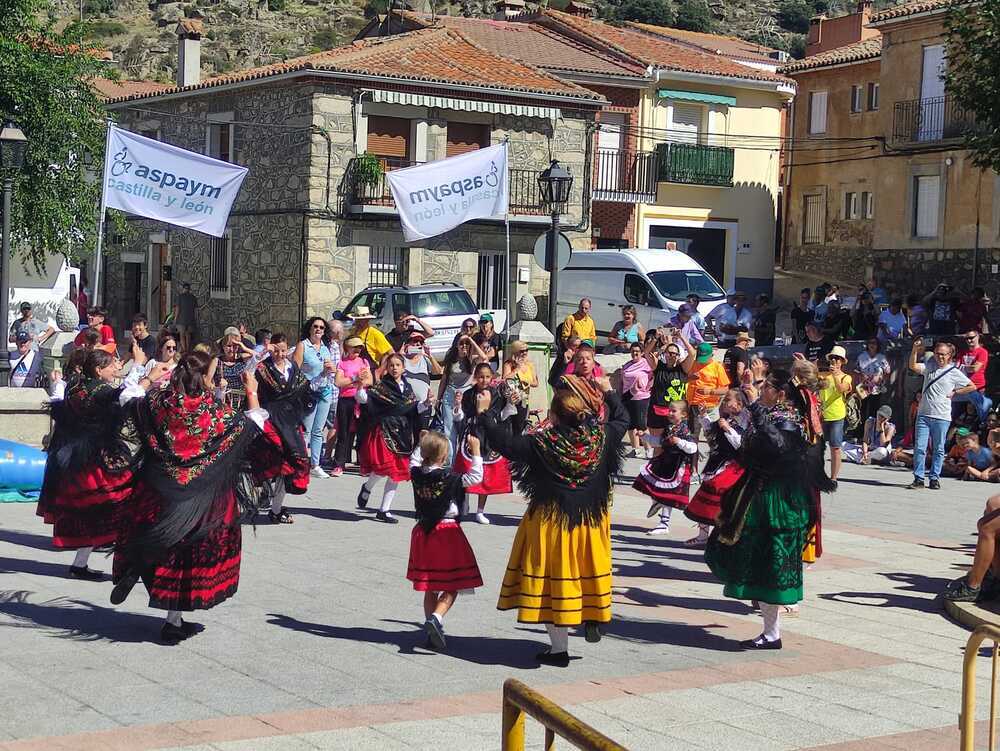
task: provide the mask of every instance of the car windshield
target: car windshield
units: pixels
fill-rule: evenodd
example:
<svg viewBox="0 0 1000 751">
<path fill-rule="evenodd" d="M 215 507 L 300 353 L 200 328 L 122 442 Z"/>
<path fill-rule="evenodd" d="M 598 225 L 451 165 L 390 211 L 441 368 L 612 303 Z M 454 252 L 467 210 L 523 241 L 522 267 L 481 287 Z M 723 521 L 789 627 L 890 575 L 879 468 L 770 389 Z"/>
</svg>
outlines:
<svg viewBox="0 0 1000 751">
<path fill-rule="evenodd" d="M 722 288 L 705 272 L 698 270 L 672 270 L 670 271 L 659 271 L 650 273 L 649 277 L 661 295 L 671 300 L 684 300 L 689 294 L 697 294 L 703 301 L 723 299 L 725 294 Z"/>
<path fill-rule="evenodd" d="M 406 296 L 407 307 L 412 314 L 418 317 L 451 316 L 478 316 L 479 311 L 467 291 L 462 289 L 427 292 L 417 292 Z"/>
</svg>

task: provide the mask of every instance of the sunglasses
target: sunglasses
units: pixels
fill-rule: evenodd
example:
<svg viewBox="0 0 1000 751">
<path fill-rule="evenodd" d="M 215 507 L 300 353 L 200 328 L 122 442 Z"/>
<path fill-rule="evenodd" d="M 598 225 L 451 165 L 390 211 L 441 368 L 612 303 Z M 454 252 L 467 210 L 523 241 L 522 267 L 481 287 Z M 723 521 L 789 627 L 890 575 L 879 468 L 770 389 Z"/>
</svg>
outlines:
<svg viewBox="0 0 1000 751">
<path fill-rule="evenodd" d="M 164 347 L 165 352 L 166 351 L 174 351 L 178 348 L 174 345 L 168 345 Z"/>
<path fill-rule="evenodd" d="M 324 330 L 327 328 L 323 325 L 313 325 L 311 330 Z"/>
<path fill-rule="evenodd" d="M 974 341 L 979 337 L 973 336 L 968 336 L 970 337 L 965 337 L 965 341 L 969 342 Z"/>
</svg>

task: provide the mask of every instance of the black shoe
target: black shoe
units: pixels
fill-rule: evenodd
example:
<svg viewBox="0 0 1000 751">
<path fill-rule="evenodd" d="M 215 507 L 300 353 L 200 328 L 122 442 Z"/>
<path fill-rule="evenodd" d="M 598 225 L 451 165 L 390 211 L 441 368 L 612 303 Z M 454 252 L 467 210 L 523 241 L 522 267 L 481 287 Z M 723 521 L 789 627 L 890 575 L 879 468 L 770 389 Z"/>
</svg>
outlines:
<svg viewBox="0 0 1000 751">
<path fill-rule="evenodd" d="M 445 650 L 447 647 L 445 636 L 442 628 L 438 621 L 433 617 L 429 617 L 425 622 L 424 629 L 428 636 L 429 641 L 433 648 L 439 650 Z"/>
<path fill-rule="evenodd" d="M 600 642 L 602 635 L 598 623 L 594 622 L 585 622 L 585 638 L 587 642 L 594 643 Z"/>
<path fill-rule="evenodd" d="M 941 488 L 940 483 L 938 479 L 930 479 L 929 481 L 928 488 L 932 490 L 940 490 Z"/>
<path fill-rule="evenodd" d="M 90 569 L 84 565 L 84 567 L 70 566 L 69 569 L 69 576 L 72 578 L 91 581 L 103 581 L 105 577 L 104 573 Z"/>
<path fill-rule="evenodd" d="M 398 519 L 387 512 L 378 511 L 376 514 L 376 519 L 383 522 L 391 524 L 398 524 Z"/>
<path fill-rule="evenodd" d="M 179 627 L 166 622 L 162 627 L 160 636 L 162 641 L 167 644 L 176 644 L 188 638 L 193 632 L 186 631 L 183 625 Z"/>
<path fill-rule="evenodd" d="M 358 495 L 356 503 L 359 509 L 366 509 L 370 495 L 370 491 L 363 485 Z"/>
<path fill-rule="evenodd" d="M 782 643 L 780 638 L 772 641 L 767 639 L 762 634 L 754 639 L 742 641 L 738 644 L 742 649 L 749 650 L 778 650 L 782 649 Z"/>
<path fill-rule="evenodd" d="M 925 485 L 923 479 L 914 479 L 909 485 L 905 486 L 907 490 L 908 489 L 924 489 Z"/>
<path fill-rule="evenodd" d="M 128 571 L 114 587 L 110 596 L 110 600 L 113 605 L 119 605 L 126 599 L 140 577 L 137 572 Z"/>
<path fill-rule="evenodd" d="M 189 637 L 199 633 L 205 629 L 202 624 L 186 621 L 182 621 L 181 628 L 184 633 Z"/>
<path fill-rule="evenodd" d="M 954 580 L 947 585 L 942 595 L 944 599 L 954 602 L 975 602 L 980 598 L 982 587 L 973 588 L 968 584 L 967 577 L 963 576 L 961 578 Z"/>
<path fill-rule="evenodd" d="M 560 652 L 556 653 L 546 650 L 536 655 L 536 660 L 541 664 L 564 668 L 568 666 L 569 662 L 568 652 Z"/>
<path fill-rule="evenodd" d="M 1000 580 L 990 571 L 988 571 L 982 582 L 980 590 L 979 602 L 996 600 L 1000 595 Z"/>
</svg>

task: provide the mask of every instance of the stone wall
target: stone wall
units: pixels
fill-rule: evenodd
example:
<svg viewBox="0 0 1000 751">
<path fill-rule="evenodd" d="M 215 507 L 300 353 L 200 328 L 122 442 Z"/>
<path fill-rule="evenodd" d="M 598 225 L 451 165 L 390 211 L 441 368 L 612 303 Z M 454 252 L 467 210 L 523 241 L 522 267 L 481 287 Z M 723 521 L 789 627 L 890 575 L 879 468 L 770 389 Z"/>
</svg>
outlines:
<svg viewBox="0 0 1000 751">
<path fill-rule="evenodd" d="M 790 245 L 785 248 L 784 268 L 835 281 L 856 284 L 870 278 L 873 267 L 873 250 L 867 247 L 845 246 L 830 247 L 822 245 L 812 245 L 802 246 Z"/>
</svg>

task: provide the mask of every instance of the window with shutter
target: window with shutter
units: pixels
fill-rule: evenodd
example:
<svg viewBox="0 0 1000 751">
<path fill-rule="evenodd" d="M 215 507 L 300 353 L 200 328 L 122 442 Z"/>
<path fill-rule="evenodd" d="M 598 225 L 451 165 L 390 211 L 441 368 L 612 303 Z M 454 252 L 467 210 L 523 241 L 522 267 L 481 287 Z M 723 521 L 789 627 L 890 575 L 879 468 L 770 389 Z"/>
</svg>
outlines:
<svg viewBox="0 0 1000 751">
<path fill-rule="evenodd" d="M 809 134 L 821 134 L 826 132 L 827 124 L 827 91 L 817 91 L 811 92 L 809 101 L 810 107 Z"/>
<path fill-rule="evenodd" d="M 844 219 L 846 220 L 850 220 L 858 218 L 858 194 L 855 192 L 845 192 Z"/>
<path fill-rule="evenodd" d="M 447 133 L 446 156 L 451 157 L 471 152 L 490 145 L 490 134 L 488 125 L 456 122 L 449 122 L 447 126 Z"/>
<path fill-rule="evenodd" d="M 805 195 L 804 200 L 803 233 L 802 244 L 814 244 L 823 242 L 824 234 L 824 208 L 822 195 Z"/>
<path fill-rule="evenodd" d="M 865 191 L 867 192 L 862 192 L 861 206 L 862 205 L 863 218 L 868 219 L 872 219 L 874 215 L 874 204 L 873 193 Z"/>
<path fill-rule="evenodd" d="M 673 102 L 671 108 L 671 115 L 668 127 L 670 131 L 670 140 L 682 143 L 699 143 L 704 109 L 697 104 Z"/>
<path fill-rule="evenodd" d="M 210 272 L 210 298 L 229 299 L 231 290 L 230 286 L 231 280 L 231 237 L 228 233 L 221 238 L 212 238 L 211 243 Z"/>
<path fill-rule="evenodd" d="M 914 230 L 916 238 L 936 238 L 938 234 L 939 199 L 940 178 L 937 174 L 930 176 L 916 176 L 914 187 Z"/>
<path fill-rule="evenodd" d="M 223 120 L 210 122 L 208 128 L 208 136 L 207 155 L 222 161 L 233 162 L 233 146 L 234 128 L 233 123 Z"/>
<path fill-rule="evenodd" d="M 875 111 L 879 109 L 879 82 L 872 82 L 868 84 L 868 102 L 867 107 L 869 111 Z"/>
<path fill-rule="evenodd" d="M 376 156 L 389 160 L 406 161 L 409 157 L 410 121 L 406 119 L 381 116 L 368 116 L 368 127 L 367 151 Z"/>
</svg>

